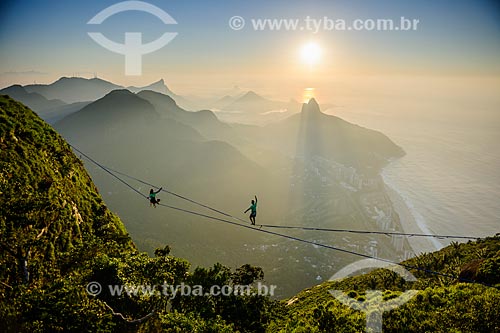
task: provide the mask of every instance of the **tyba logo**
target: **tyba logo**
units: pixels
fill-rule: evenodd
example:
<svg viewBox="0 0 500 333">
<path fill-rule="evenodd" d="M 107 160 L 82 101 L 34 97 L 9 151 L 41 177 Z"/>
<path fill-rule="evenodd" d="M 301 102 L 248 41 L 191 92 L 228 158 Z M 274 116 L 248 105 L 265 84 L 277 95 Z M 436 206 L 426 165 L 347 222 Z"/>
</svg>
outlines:
<svg viewBox="0 0 500 333">
<path fill-rule="evenodd" d="M 142 33 L 138 32 L 125 32 L 125 40 L 123 45 L 110 40 L 101 33 L 97 32 L 89 32 L 88 35 L 97 43 L 103 47 L 111 51 L 125 56 L 125 75 L 142 75 L 142 55 L 148 54 L 158 50 L 165 46 L 176 37 L 177 33 L 170 32 L 166 32 L 159 38 L 151 42 L 144 44 L 142 42 Z M 110 17 L 118 13 L 129 11 L 140 11 L 149 13 L 159 18 L 165 24 L 177 24 L 177 22 L 166 12 L 158 7 L 148 3 L 140 1 L 125 1 L 110 6 L 104 9 L 93 17 L 87 24 L 98 25 L 102 23 Z"/>
<path fill-rule="evenodd" d="M 366 332 L 382 332 L 383 317 L 382 316 L 384 312 L 390 311 L 404 304 L 417 294 L 418 290 L 407 290 L 397 297 L 384 301 L 381 290 L 367 290 L 365 300 L 356 300 L 339 290 L 330 290 L 329 292 L 339 301 L 352 309 L 364 312 L 366 316 Z M 332 276 L 330 281 L 342 279 L 358 271 L 373 268 L 384 268 L 392 271 L 398 274 L 406 281 L 414 282 L 417 278 L 402 266 L 388 263 L 373 259 L 366 259 L 351 264 L 345 267 Z"/>
</svg>

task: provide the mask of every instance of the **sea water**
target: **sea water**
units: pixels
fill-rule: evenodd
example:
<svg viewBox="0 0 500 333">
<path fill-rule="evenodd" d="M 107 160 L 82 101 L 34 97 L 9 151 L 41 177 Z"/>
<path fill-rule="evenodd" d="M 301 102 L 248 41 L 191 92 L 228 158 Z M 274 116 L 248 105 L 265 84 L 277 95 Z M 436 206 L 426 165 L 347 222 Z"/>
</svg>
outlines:
<svg viewBox="0 0 500 333">
<path fill-rule="evenodd" d="M 500 103 L 494 99 L 482 99 L 478 96 L 465 96 L 458 101 L 451 98 L 413 99 L 409 98 L 391 99 L 388 103 L 382 98 L 360 105 L 353 103 L 330 109 L 329 113 L 365 127 L 382 131 L 405 150 L 405 156 L 390 163 L 382 172 L 386 184 L 392 188 L 404 199 L 416 222 L 424 233 L 461 235 L 468 236 L 490 236 L 500 232 Z M 452 239 L 433 241 L 437 248 L 447 245 Z"/>
</svg>

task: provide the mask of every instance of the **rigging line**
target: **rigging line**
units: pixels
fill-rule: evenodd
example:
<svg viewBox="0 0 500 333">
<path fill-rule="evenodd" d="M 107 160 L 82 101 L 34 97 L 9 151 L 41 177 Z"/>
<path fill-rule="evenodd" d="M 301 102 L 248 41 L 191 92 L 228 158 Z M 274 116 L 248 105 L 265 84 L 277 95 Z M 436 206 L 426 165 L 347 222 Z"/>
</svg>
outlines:
<svg viewBox="0 0 500 333">
<path fill-rule="evenodd" d="M 440 276 L 454 279 L 465 282 L 481 284 L 487 286 L 487 285 L 476 281 L 460 278 L 453 275 L 438 272 L 415 266 L 402 264 L 391 260 L 372 256 L 344 249 L 330 245 L 316 242 L 292 236 L 271 231 L 235 222 L 193 211 L 165 204 L 159 203 L 158 205 L 175 210 L 198 216 L 225 223 L 273 235 L 304 243 L 337 251 L 369 259 L 373 259 L 395 265 L 398 265 L 408 269 L 413 269 L 427 273 Z"/>
<path fill-rule="evenodd" d="M 413 237 L 427 237 L 446 238 L 469 239 L 479 239 L 480 237 L 459 236 L 451 235 L 438 235 L 430 234 L 408 233 L 397 232 L 375 231 L 354 230 L 346 229 L 337 229 L 314 227 L 295 226 L 277 225 L 268 225 L 264 224 L 260 227 L 267 228 L 274 228 L 293 229 L 297 229 L 309 231 L 315 231 L 338 232 L 352 233 L 363 234 L 371 234 L 394 235 L 399 235 Z"/>
<path fill-rule="evenodd" d="M 459 277 L 449 274 L 439 272 L 415 266 L 402 264 L 391 260 L 372 256 L 344 249 L 329 245 L 307 240 L 292 236 L 271 231 L 254 227 L 212 216 L 186 209 L 168 205 L 166 204 L 158 203 L 158 205 L 175 210 L 202 217 L 222 222 L 273 235 L 304 243 L 337 251 L 369 259 L 373 259 L 395 265 L 398 265 L 408 269 L 413 269 L 430 274 L 453 279 L 463 282 L 484 285 L 484 286 L 496 288 L 496 287 L 480 282 Z M 73 146 L 69 145 L 72 147 L 99 167 L 101 168 L 131 189 L 142 197 L 148 198 L 125 181 L 110 171 L 96 161 L 90 158 L 85 154 Z"/>
<path fill-rule="evenodd" d="M 189 198 L 168 190 L 162 188 L 162 191 L 182 199 L 200 206 L 218 213 L 225 216 L 238 220 L 242 222 L 247 223 L 248 221 L 242 219 L 229 214 L 217 209 L 204 204 Z M 124 173 L 119 171 L 103 165 L 106 169 L 112 172 L 119 174 L 123 176 L 134 180 L 145 185 L 152 186 L 150 187 L 156 188 L 160 188 L 160 187 Z"/>
<path fill-rule="evenodd" d="M 74 146 L 68 143 L 71 147 L 84 156 L 90 161 L 95 164 L 102 169 L 122 183 L 143 197 L 147 199 L 148 197 L 126 182 L 119 177 L 114 174 L 105 167 L 90 157 Z"/>
<path fill-rule="evenodd" d="M 348 230 L 350 229 L 337 229 L 313 227 L 270 225 L 263 224 L 258 226 L 262 228 L 273 228 L 296 229 L 311 231 L 340 232 L 362 234 L 371 234 L 394 235 L 399 235 L 413 237 L 433 237 L 445 239 L 447 238 L 460 239 L 480 239 L 480 237 L 450 235 L 421 234 L 417 233 L 390 232 L 380 231 Z M 161 190 L 165 192 L 185 200 L 203 207 L 228 217 L 233 218 L 242 222 L 247 223 L 247 221 L 211 207 L 199 202 L 165 189 Z M 135 177 L 109 167 L 102 165 L 107 169 L 118 174 L 154 188 L 160 188 L 160 187 Z"/>
<path fill-rule="evenodd" d="M 193 211 L 161 203 L 158 203 L 157 205 L 190 214 L 233 225 L 280 237 L 304 243 L 337 251 L 368 259 L 372 259 L 403 267 L 407 269 L 412 269 L 426 273 L 453 279 L 463 282 L 479 284 L 489 287 L 493 286 L 484 283 L 459 277 L 452 275 L 430 270 L 416 266 L 402 264 L 391 260 L 372 256 L 348 250 L 337 247 L 308 240 L 259 228 L 235 222 Z"/>
</svg>

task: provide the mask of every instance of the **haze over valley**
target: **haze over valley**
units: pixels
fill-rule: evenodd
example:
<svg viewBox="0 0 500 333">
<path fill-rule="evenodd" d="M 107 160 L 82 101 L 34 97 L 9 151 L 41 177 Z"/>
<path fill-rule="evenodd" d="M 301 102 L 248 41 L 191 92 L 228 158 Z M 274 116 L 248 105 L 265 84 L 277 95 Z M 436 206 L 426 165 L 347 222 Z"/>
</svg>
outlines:
<svg viewBox="0 0 500 333">
<path fill-rule="evenodd" d="M 409 3 L 391 0 L 234 2 L 206 1 L 28 2 L 23 0 L 0 5 L 0 265 L 0 330 L 8 332 L 187 332 L 479 332 L 499 332 L 500 220 L 500 80 L 499 7 L 491 1 L 444 1 L 433 3 Z M 176 295 L 187 286 L 203 288 L 199 294 Z M 213 293 L 214 286 L 231 293 Z"/>
</svg>

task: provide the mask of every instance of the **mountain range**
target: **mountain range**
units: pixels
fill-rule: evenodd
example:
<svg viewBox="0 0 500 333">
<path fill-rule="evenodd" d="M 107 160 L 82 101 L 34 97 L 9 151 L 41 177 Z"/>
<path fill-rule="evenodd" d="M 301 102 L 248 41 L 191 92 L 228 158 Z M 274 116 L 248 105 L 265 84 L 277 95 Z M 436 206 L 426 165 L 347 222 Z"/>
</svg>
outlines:
<svg viewBox="0 0 500 333">
<path fill-rule="evenodd" d="M 14 97 L 33 108 L 37 112 L 46 110 L 55 107 L 73 103 L 94 101 L 101 98 L 113 90 L 122 89 L 126 89 L 133 92 L 138 92 L 144 90 L 149 90 L 158 92 L 173 97 L 179 102 L 190 104 L 183 97 L 175 94 L 166 86 L 165 81 L 161 79 L 147 86 L 141 87 L 133 87 L 135 86 L 124 87 L 99 78 L 93 78 L 89 79 L 80 77 L 63 77 L 50 84 L 35 84 L 23 86 L 15 85 L 0 90 L 0 94 L 8 94 Z"/>
<path fill-rule="evenodd" d="M 267 295 L 257 293 L 259 284 L 268 287 L 268 271 L 248 264 L 226 266 L 215 261 L 208 267 L 191 267 L 188 261 L 172 254 L 170 245 L 181 235 L 173 228 L 174 224 L 187 224 L 191 229 L 188 238 L 196 238 L 196 233 L 186 215 L 178 215 L 170 221 L 169 233 L 151 255 L 138 251 L 123 224 L 131 225 L 132 213 L 123 221 L 111 211 L 87 172 L 85 166 L 59 134 L 24 105 L 6 96 L 0 96 L 0 293 L 0 331 L 5 332 L 82 332 L 150 332 L 154 331 L 177 332 L 331 332 L 350 333 L 364 331 L 368 319 L 361 311 L 355 310 L 357 304 L 366 310 L 380 310 L 380 301 L 389 306 L 395 305 L 404 291 L 412 290 L 412 297 L 396 308 L 382 315 L 384 332 L 497 332 L 500 327 L 499 303 L 500 299 L 500 235 L 461 244 L 455 243 L 437 252 L 420 255 L 400 264 L 416 277 L 416 281 L 408 281 L 391 270 L 377 269 L 358 275 L 317 284 L 281 301 L 273 300 Z M 117 296 L 119 286 L 165 286 L 201 286 L 204 291 L 223 286 L 231 288 L 246 286 L 256 293 L 250 295 L 234 293 L 173 295 L 162 292 L 151 293 L 144 289 L 129 290 Z M 159 117 L 151 106 L 131 92 L 121 90 L 111 93 L 73 120 L 86 122 L 86 117 L 102 116 L 93 112 L 116 99 L 150 110 L 134 115 L 147 122 L 158 122 Z M 202 230 L 200 240 L 207 243 L 212 236 L 217 238 L 206 251 L 221 253 L 221 239 L 228 230 L 212 233 Z M 156 216 L 154 208 L 135 208 L 140 209 L 142 228 Z M 290 268 L 294 258 L 282 256 L 280 266 L 286 266 L 288 275 L 298 274 Z M 278 242 L 273 234 L 275 247 L 294 252 L 287 242 Z M 307 114 L 317 112 L 316 104 L 309 102 L 302 111 Z M 340 301 L 332 295 L 332 291 L 343 293 L 350 301 Z M 245 252 L 241 260 L 252 261 L 254 253 Z M 128 122 L 118 122 L 117 127 L 129 126 Z M 162 229 L 157 224 L 154 233 Z"/>
<path fill-rule="evenodd" d="M 27 92 L 34 92 L 42 95 L 49 99 L 58 99 L 66 103 L 71 103 L 89 101 L 93 101 L 102 97 L 110 91 L 123 88 L 123 87 L 98 78 L 89 79 L 77 77 L 63 77 L 50 84 L 37 84 L 27 85 L 24 87 Z"/>
<path fill-rule="evenodd" d="M 13 85 L 1 90 L 0 93 L 8 95 L 17 100 L 22 101 L 26 105 L 32 109 L 43 113 L 44 111 L 60 107 L 66 105 L 66 103 L 59 99 L 49 99 L 42 95 L 36 92 L 29 92 L 25 87 L 18 85 Z"/>
<path fill-rule="evenodd" d="M 356 169 L 358 185 L 362 178 L 377 182 L 378 173 L 388 160 L 403 155 L 403 150 L 381 133 L 357 126 L 323 113 L 315 99 L 303 104 L 299 112 L 264 126 L 229 123 L 220 120 L 220 112 L 207 110 L 189 111 L 178 105 L 175 99 L 158 91 L 142 90 L 136 93 L 120 88 L 111 91 L 94 101 L 65 104 L 45 113 L 45 119 L 52 119 L 54 128 L 68 141 L 103 164 L 146 181 L 201 200 L 218 208 L 241 216 L 252 196 L 256 193 L 264 203 L 259 209 L 259 220 L 280 224 L 298 224 L 373 227 L 364 215 L 358 195 L 341 184 L 341 179 L 326 181 L 334 173 L 340 175 L 350 172 L 352 181 Z M 236 266 L 244 263 L 239 260 L 252 251 L 252 264 L 260 263 L 267 268 L 276 265 L 279 258 L 294 256 L 313 255 L 322 263 L 311 271 L 307 261 L 294 261 L 296 270 L 302 272 L 301 278 L 287 281 L 285 289 L 279 291 L 281 295 L 288 295 L 308 285 L 318 277 L 327 275 L 329 270 L 326 256 L 310 253 L 310 248 L 289 245 L 270 248 L 272 253 L 253 250 L 270 244 L 262 235 L 256 236 L 248 232 L 229 233 L 225 226 L 200 224 L 198 219 L 167 210 L 149 211 L 149 206 L 108 175 L 89 165 L 89 171 L 107 201 L 120 216 L 127 216 L 127 226 L 140 248 L 152 252 L 156 246 L 169 239 L 179 252 L 198 264 L 207 265 L 218 259 Z M 269 273 L 270 280 L 286 279 L 286 271 L 276 268 Z M 256 93 L 245 93 L 243 101 L 263 101 Z M 161 199 L 184 206 L 177 198 L 163 194 Z M 380 251 L 391 255 L 390 244 L 380 243 Z M 149 188 L 137 182 L 134 186 L 146 195 Z M 332 241 L 332 235 L 322 235 L 318 238 L 327 243 Z M 144 216 L 155 216 L 145 222 Z M 325 165 L 318 165 L 320 160 L 326 161 Z M 259 117 L 259 113 L 250 113 L 254 117 Z M 181 218 L 184 223 L 173 223 Z M 362 243 L 364 239 L 360 238 L 355 241 Z M 339 255 L 338 260 L 347 259 Z"/>
<path fill-rule="evenodd" d="M 243 123 L 248 124 L 261 125 L 281 120 L 300 111 L 302 104 L 292 99 L 287 102 L 277 101 L 266 98 L 253 91 L 248 91 L 234 96 L 226 95 L 220 99 L 214 102 L 211 106 L 216 112 L 220 119 L 232 123 Z"/>
<path fill-rule="evenodd" d="M 98 78 L 89 79 L 80 77 L 63 77 L 50 84 L 35 84 L 23 86 L 15 85 L 0 90 L 0 94 L 6 94 L 14 97 L 37 112 L 43 119 L 52 123 L 77 110 L 78 106 L 82 107 L 86 104 L 97 100 L 114 90 L 125 89 L 137 94 L 142 91 L 152 91 L 171 97 L 182 108 L 189 111 L 209 108 L 219 111 L 219 117 L 230 122 L 246 122 L 250 123 L 262 121 L 266 122 L 278 120 L 284 117 L 299 111 L 301 106 L 298 102 L 291 100 L 287 102 L 274 101 L 263 97 L 252 91 L 245 92 L 236 87 L 230 91 L 234 96 L 228 95 L 216 101 L 212 101 L 194 96 L 183 96 L 175 93 L 167 87 L 163 79 L 143 87 L 130 86 L 126 87 Z"/>
<path fill-rule="evenodd" d="M 349 198 L 350 194 L 342 186 L 333 184 L 328 188 L 311 180 L 307 170 L 314 169 L 310 164 L 318 157 L 355 167 L 369 176 L 376 174 L 388 159 L 402 155 L 402 150 L 383 134 L 350 124 L 338 118 L 324 114 L 315 100 L 303 105 L 301 112 L 276 123 L 264 127 L 223 123 L 218 119 L 217 114 L 208 110 L 192 112 L 183 109 L 169 96 L 154 91 L 142 91 L 136 94 L 123 89 L 112 92 L 53 125 L 68 141 L 106 165 L 182 194 L 206 200 L 208 204 L 228 212 L 242 212 L 254 193 L 266 203 L 260 208 L 259 218 L 277 223 L 301 223 L 313 205 L 319 215 L 308 223 L 329 223 L 320 221 L 335 220 L 338 226 L 352 224 L 365 227 L 358 207 Z M 129 217 L 127 226 L 142 248 L 152 251 L 155 244 L 173 234 L 178 235 L 172 240 L 174 247 L 199 264 L 207 264 L 217 259 L 239 265 L 247 250 L 240 244 L 268 244 L 266 238 L 243 232 L 229 236 L 226 226 L 199 224 L 196 218 L 184 217 L 182 224 L 171 223 L 181 217 L 175 211 L 154 212 L 155 219 L 145 224 L 141 216 L 149 215 L 148 206 L 137 200 L 106 174 L 90 168 L 91 174 L 109 202 L 120 215 Z M 282 246 L 274 256 L 267 256 L 264 251 L 254 256 L 252 264 L 265 260 L 265 268 L 274 265 L 274 259 L 287 255 Z M 308 191 L 328 193 L 335 199 L 334 205 L 318 200 Z M 320 273 L 288 284 L 292 290 L 300 289 Z M 270 276 L 276 279 L 286 273 L 276 269 Z M 168 196 L 161 199 L 182 205 L 177 199 Z M 223 238 L 225 247 L 216 246 Z M 326 145 L 318 140 L 324 136 Z M 306 270 L 303 263 L 298 268 Z"/>
</svg>

